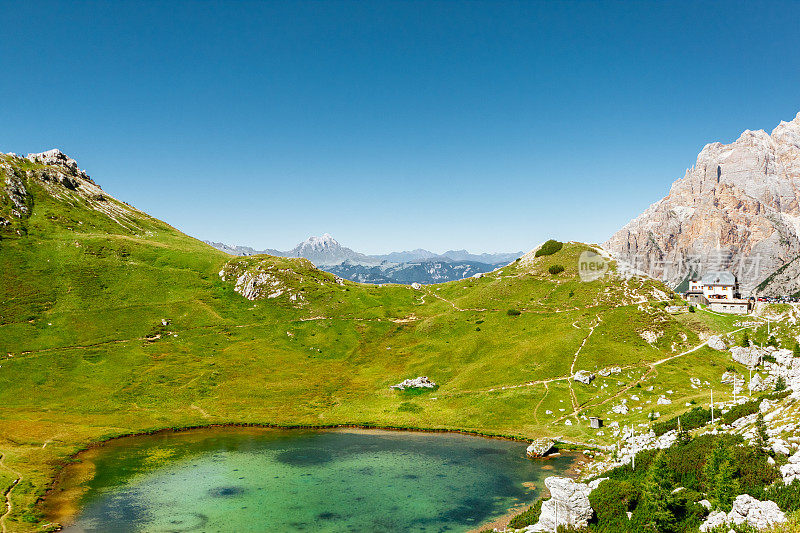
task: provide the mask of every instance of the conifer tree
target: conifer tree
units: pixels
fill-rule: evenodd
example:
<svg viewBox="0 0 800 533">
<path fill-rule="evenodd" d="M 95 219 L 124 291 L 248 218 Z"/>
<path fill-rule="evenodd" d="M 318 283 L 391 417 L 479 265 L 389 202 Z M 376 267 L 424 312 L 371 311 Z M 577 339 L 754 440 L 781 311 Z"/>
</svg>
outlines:
<svg viewBox="0 0 800 533">
<path fill-rule="evenodd" d="M 712 497 L 720 508 L 726 512 L 731 510 L 733 501 L 739 492 L 739 485 L 734 477 L 735 471 L 730 452 L 726 447 L 724 457 L 719 466 L 719 470 L 716 477 L 714 489 L 712 492 Z"/>
<path fill-rule="evenodd" d="M 745 329 L 741 345 L 743 347 L 749 347 L 750 343 L 748 331 L 746 330 Z"/>
<path fill-rule="evenodd" d="M 657 533 L 669 533 L 675 531 L 676 521 L 670 506 L 672 501 L 672 477 L 667 460 L 663 451 L 659 451 L 651 465 L 643 485 L 639 503 L 636 509 L 636 519 L 637 526 L 636 531 L 643 531 Z"/>
<path fill-rule="evenodd" d="M 756 446 L 762 449 L 767 448 L 769 439 L 766 426 L 763 415 L 763 413 L 759 412 L 757 417 L 755 426 L 756 430 Z"/>
<path fill-rule="evenodd" d="M 707 458 L 704 470 L 704 487 L 713 504 L 726 512 L 730 511 L 732 503 L 739 492 L 739 485 L 735 478 L 735 470 L 731 448 L 721 439 L 717 439 L 713 449 Z"/>
</svg>

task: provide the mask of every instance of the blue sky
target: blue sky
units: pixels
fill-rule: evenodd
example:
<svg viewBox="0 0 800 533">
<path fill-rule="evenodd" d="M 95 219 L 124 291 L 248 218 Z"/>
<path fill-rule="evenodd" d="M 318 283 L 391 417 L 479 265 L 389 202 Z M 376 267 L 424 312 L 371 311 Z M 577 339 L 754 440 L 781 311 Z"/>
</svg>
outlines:
<svg viewBox="0 0 800 533">
<path fill-rule="evenodd" d="M 549 237 L 600 242 L 667 192 L 707 142 L 735 140 L 743 129 L 770 129 L 800 112 L 800 3 L 604 2 L 49 2 L 0 2 L 4 21 L 0 37 L 0 151 L 25 153 L 57 147 L 73 157 L 110 193 L 200 238 L 286 250 L 312 234 L 331 233 L 342 243 L 368 253 L 424 247 L 437 251 L 460 247 L 475 251 L 526 250 Z"/>
</svg>

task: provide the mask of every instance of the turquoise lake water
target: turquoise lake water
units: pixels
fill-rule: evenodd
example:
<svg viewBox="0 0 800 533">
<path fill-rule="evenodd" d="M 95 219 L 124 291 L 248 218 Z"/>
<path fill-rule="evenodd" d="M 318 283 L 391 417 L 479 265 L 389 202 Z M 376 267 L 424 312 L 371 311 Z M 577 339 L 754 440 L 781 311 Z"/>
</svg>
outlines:
<svg viewBox="0 0 800 533">
<path fill-rule="evenodd" d="M 507 513 L 510 507 L 535 500 L 545 477 L 564 472 L 574 459 L 566 456 L 543 461 L 526 460 L 524 443 L 451 434 L 380 431 L 314 430 L 260 430 L 249 428 L 219 428 L 121 439 L 87 452 L 74 470 L 94 473 L 89 481 L 71 481 L 69 469 L 61 485 L 87 489 L 79 501 L 80 510 L 65 532 L 232 532 L 301 531 L 328 532 L 466 532 Z"/>
</svg>

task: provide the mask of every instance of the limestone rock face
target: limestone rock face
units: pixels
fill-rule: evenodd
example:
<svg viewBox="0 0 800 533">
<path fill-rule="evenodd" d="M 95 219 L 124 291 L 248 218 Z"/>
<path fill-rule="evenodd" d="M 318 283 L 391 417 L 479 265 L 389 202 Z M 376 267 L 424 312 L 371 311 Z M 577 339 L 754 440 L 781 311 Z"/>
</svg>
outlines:
<svg viewBox="0 0 800 533">
<path fill-rule="evenodd" d="M 771 132 L 747 130 L 732 144 L 710 143 L 702 149 L 694 166 L 687 170 L 683 178 L 674 182 L 668 195 L 651 206 L 610 238 L 603 246 L 618 258 L 638 270 L 646 272 L 676 286 L 693 270 L 701 273 L 716 269 L 730 270 L 738 276 L 743 291 L 746 295 L 768 276 L 800 254 L 800 113 L 790 122 L 782 122 Z"/>
<path fill-rule="evenodd" d="M 57 149 L 53 149 L 40 153 L 28 153 L 26 158 L 36 163 L 48 165 L 54 165 L 66 167 L 72 175 L 79 176 L 84 180 L 91 181 L 90 177 L 85 172 L 78 168 L 78 165 L 76 161 Z"/>
<path fill-rule="evenodd" d="M 711 348 L 717 350 L 726 350 L 727 346 L 724 340 L 720 336 L 716 335 L 708 338 L 707 345 Z"/>
<path fill-rule="evenodd" d="M 745 524 L 760 530 L 786 521 L 785 516 L 776 503 L 771 501 L 760 501 L 749 495 L 744 494 L 738 496 L 734 501 L 731 512 L 726 514 L 720 511 L 712 512 L 701 526 L 699 531 L 706 532 L 725 524 L 730 525 L 738 525 Z"/>
<path fill-rule="evenodd" d="M 545 484 L 552 497 L 543 503 L 539 520 L 535 525 L 529 526 L 524 530 L 528 532 L 555 532 L 559 526 L 571 526 L 575 528 L 582 528 L 587 526 L 589 521 L 594 515 L 588 497 L 594 487 L 582 483 L 578 483 L 568 478 L 558 477 L 549 477 L 545 479 Z"/>
<path fill-rule="evenodd" d="M 780 467 L 780 472 L 785 485 L 789 485 L 796 479 L 800 479 L 800 451 L 798 451 L 788 459 L 788 463 Z"/>
<path fill-rule="evenodd" d="M 595 379 L 595 375 L 589 371 L 583 370 L 578 370 L 573 377 L 574 381 L 580 382 L 589 385 L 591 381 Z"/>
<path fill-rule="evenodd" d="M 753 346 L 747 348 L 736 346 L 730 349 L 733 360 L 751 368 L 757 367 L 761 362 L 764 354 L 760 348 Z"/>
</svg>

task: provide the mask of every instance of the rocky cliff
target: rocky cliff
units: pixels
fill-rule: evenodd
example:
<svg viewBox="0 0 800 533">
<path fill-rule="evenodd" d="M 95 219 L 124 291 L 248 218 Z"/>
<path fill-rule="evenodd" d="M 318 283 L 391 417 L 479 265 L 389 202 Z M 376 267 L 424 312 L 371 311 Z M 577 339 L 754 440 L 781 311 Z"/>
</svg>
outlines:
<svg viewBox="0 0 800 533">
<path fill-rule="evenodd" d="M 744 292 L 750 292 L 765 278 L 800 254 L 800 113 L 790 122 L 782 122 L 769 134 L 762 130 L 754 131 L 747 130 L 732 144 L 710 143 L 702 149 L 694 166 L 687 170 L 684 177 L 674 182 L 668 195 L 651 206 L 610 238 L 605 245 L 618 259 L 628 264 L 630 268 L 648 273 L 676 286 L 693 271 L 701 273 L 711 269 L 732 270 L 738 277 Z"/>
</svg>

